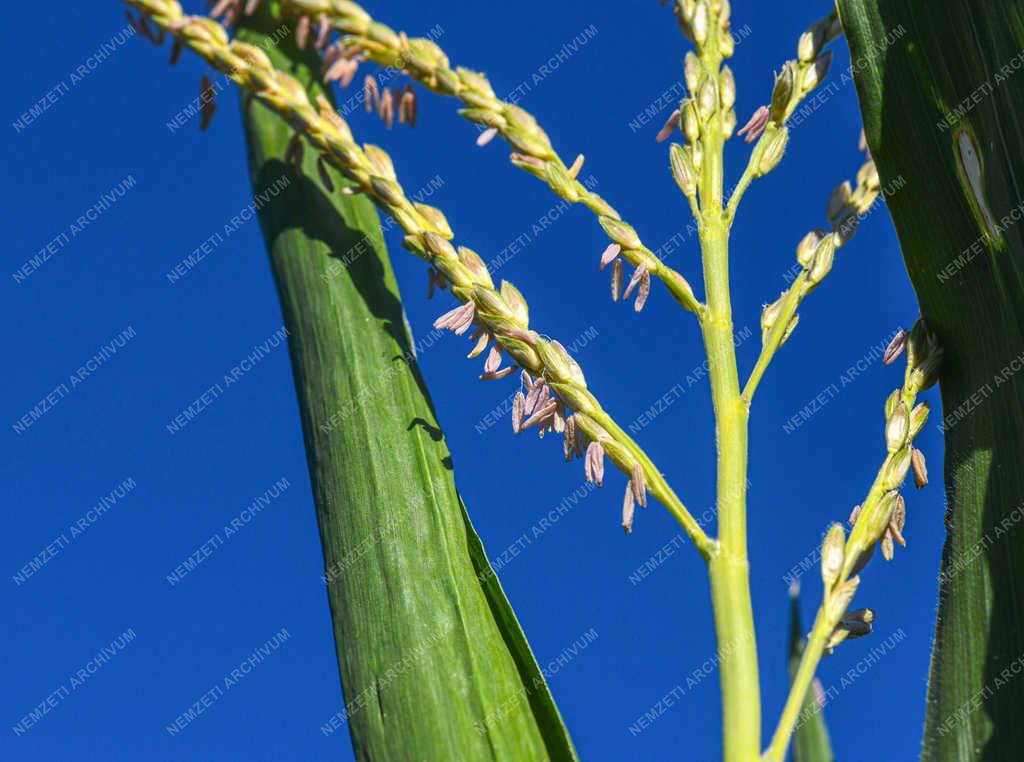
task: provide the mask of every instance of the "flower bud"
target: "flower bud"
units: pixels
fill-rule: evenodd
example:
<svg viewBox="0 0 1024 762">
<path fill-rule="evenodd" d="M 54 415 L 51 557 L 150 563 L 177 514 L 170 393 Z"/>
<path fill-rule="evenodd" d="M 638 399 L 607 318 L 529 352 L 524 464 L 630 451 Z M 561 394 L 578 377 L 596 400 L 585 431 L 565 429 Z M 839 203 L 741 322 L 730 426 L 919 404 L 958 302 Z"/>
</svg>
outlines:
<svg viewBox="0 0 1024 762">
<path fill-rule="evenodd" d="M 396 222 L 401 229 L 406 230 L 415 230 L 422 227 L 422 220 L 410 210 L 404 207 L 393 207 L 389 209 L 388 213 Z"/>
<path fill-rule="evenodd" d="M 685 58 L 684 67 L 684 78 L 687 86 L 691 94 L 695 94 L 699 87 L 703 74 L 703 68 L 699 59 L 693 51 L 688 51 Z"/>
<path fill-rule="evenodd" d="M 835 187 L 831 193 L 827 203 L 827 216 L 830 221 L 834 221 L 844 209 L 849 202 L 852 196 L 852 188 L 850 183 L 847 181 Z"/>
<path fill-rule="evenodd" d="M 923 391 L 932 387 L 938 380 L 939 371 L 944 353 L 942 349 L 938 346 L 934 336 L 931 336 L 931 351 L 925 358 L 911 373 L 910 381 L 919 390 Z"/>
<path fill-rule="evenodd" d="M 722 70 L 720 75 L 719 84 L 720 101 L 723 110 L 727 111 L 735 105 L 736 95 L 736 87 L 734 75 L 729 67 L 725 66 Z"/>
<path fill-rule="evenodd" d="M 820 242 L 817 248 L 812 266 L 807 279 L 812 286 L 818 285 L 830 271 L 833 265 L 836 248 L 833 235 L 829 235 Z"/>
<path fill-rule="evenodd" d="M 181 27 L 181 34 L 187 40 L 197 40 L 201 42 L 210 42 L 218 46 L 226 46 L 229 42 L 227 32 L 222 26 L 211 19 L 199 16 L 187 17 L 183 18 L 186 23 Z"/>
<path fill-rule="evenodd" d="M 898 404 L 900 404 L 902 397 L 902 389 L 897 389 L 890 394 L 885 404 L 885 420 L 888 421 L 892 416 Z"/>
<path fill-rule="evenodd" d="M 422 234 L 415 234 L 413 235 L 407 235 L 403 237 L 402 246 L 409 251 L 419 256 L 426 254 L 427 250 L 424 243 L 423 244 Z"/>
<path fill-rule="evenodd" d="M 551 388 L 577 416 L 581 414 L 595 414 L 600 409 L 592 395 L 584 389 L 569 383 L 562 384 L 550 383 Z M 608 434 L 598 424 L 588 417 L 580 418 L 575 419 L 575 428 L 583 435 L 591 440 L 605 442 L 608 438 Z"/>
<path fill-rule="evenodd" d="M 809 30 L 801 34 L 798 43 L 798 58 L 801 63 L 808 63 L 815 59 L 817 52 L 813 31 Z"/>
<path fill-rule="evenodd" d="M 826 76 L 831 64 L 832 58 L 832 52 L 828 51 L 816 59 L 813 65 L 810 66 L 804 74 L 802 84 L 802 88 L 805 93 L 814 89 Z"/>
<path fill-rule="evenodd" d="M 697 187 L 697 173 L 692 161 L 689 150 L 674 142 L 670 147 L 670 164 L 673 177 L 686 197 L 694 197 Z"/>
<path fill-rule="evenodd" d="M 779 124 L 783 123 L 794 91 L 796 71 L 794 63 L 790 60 L 784 66 L 782 71 L 775 81 L 770 108 L 771 120 Z"/>
<path fill-rule="evenodd" d="M 758 170 L 759 176 L 764 176 L 778 165 L 782 158 L 788 143 L 788 139 L 789 135 L 788 128 L 781 126 L 770 138 L 763 152 L 758 165 Z"/>
<path fill-rule="evenodd" d="M 472 299 L 476 306 L 476 312 L 478 316 L 488 317 L 492 316 L 500 318 L 506 321 L 512 319 L 513 315 L 505 301 L 497 291 L 490 287 L 474 284 L 472 288 Z"/>
<path fill-rule="evenodd" d="M 513 315 L 516 320 L 525 326 L 529 320 L 527 303 L 522 295 L 517 288 L 507 281 L 502 281 L 500 293 L 505 302 L 511 310 Z"/>
<path fill-rule="evenodd" d="M 718 96 L 713 78 L 709 76 L 705 80 L 701 88 L 698 96 L 699 102 L 699 112 L 702 119 L 705 122 L 713 116 L 718 106 Z"/>
<path fill-rule="evenodd" d="M 460 66 L 456 68 L 456 72 L 464 85 L 475 90 L 490 96 L 494 98 L 494 92 L 486 76 L 483 74 Z M 393 47 L 400 47 L 400 43 L 396 43 Z"/>
<path fill-rule="evenodd" d="M 493 288 L 493 282 L 487 267 L 478 254 L 474 251 L 461 245 L 458 250 L 458 259 L 462 264 L 470 273 L 474 282 Z"/>
<path fill-rule="evenodd" d="M 855 196 L 855 208 L 859 215 L 865 215 L 872 207 L 878 199 L 880 194 L 878 189 L 867 188 L 860 186 Z"/>
<path fill-rule="evenodd" d="M 910 467 L 911 456 L 908 448 L 904 448 L 891 455 L 890 459 L 888 460 L 884 476 L 887 483 L 892 487 L 898 487 L 904 482 Z"/>
<path fill-rule="evenodd" d="M 391 159 L 384 150 L 373 144 L 368 143 L 361 148 L 373 168 L 372 173 L 388 179 L 397 181 L 394 171 L 394 165 L 391 161 Z"/>
<path fill-rule="evenodd" d="M 885 531 L 888 526 L 898 502 L 899 494 L 898 490 L 893 489 L 883 495 L 865 527 L 869 543 L 875 542 Z"/>
<path fill-rule="evenodd" d="M 777 321 L 783 302 L 783 297 L 781 297 L 771 304 L 764 307 L 761 318 L 761 323 L 763 343 L 767 342 L 767 338 Z"/>
<path fill-rule="evenodd" d="M 444 259 L 455 259 L 457 255 L 455 249 L 449 241 L 434 232 L 428 231 L 421 236 L 422 242 L 427 252 L 433 257 Z"/>
<path fill-rule="evenodd" d="M 915 438 L 923 428 L 928 418 L 930 411 L 930 407 L 927 402 L 921 402 L 912 410 L 911 417 L 909 435 L 911 439 Z"/>
<path fill-rule="evenodd" d="M 599 222 L 607 234 L 614 242 L 619 244 L 625 249 L 642 249 L 642 244 L 635 231 L 631 226 L 620 220 L 607 216 L 599 216 Z"/>
<path fill-rule="evenodd" d="M 571 202 L 578 200 L 579 196 L 576 190 L 574 180 L 570 178 L 566 169 L 562 166 L 560 162 L 551 161 L 546 163 L 546 180 L 556 195 Z"/>
<path fill-rule="evenodd" d="M 688 99 L 684 101 L 682 109 L 682 121 L 684 134 L 692 144 L 698 140 L 700 133 L 700 121 L 695 103 L 693 99 Z"/>
<path fill-rule="evenodd" d="M 731 137 L 736 127 L 737 119 L 735 110 L 731 109 L 723 113 L 722 122 L 723 139 L 727 140 Z"/>
<path fill-rule="evenodd" d="M 827 31 L 827 22 L 823 19 L 813 24 L 801 35 L 798 45 L 798 57 L 801 63 L 809 63 L 815 59 L 823 46 L 825 35 Z"/>
<path fill-rule="evenodd" d="M 486 127 L 490 127 L 500 131 L 508 128 L 508 122 L 503 115 L 488 108 L 465 108 L 458 111 L 460 116 L 473 123 Z"/>
<path fill-rule="evenodd" d="M 909 417 L 907 413 L 905 404 L 900 401 L 895 407 L 887 422 L 885 431 L 887 448 L 890 453 L 894 453 L 902 448 L 906 442 L 909 429 Z"/>
<path fill-rule="evenodd" d="M 824 237 L 824 231 L 820 228 L 810 232 L 802 239 L 798 245 L 796 254 L 798 263 L 806 269 L 811 266 L 817 246 Z"/>
<path fill-rule="evenodd" d="M 565 384 L 572 380 L 572 372 L 568 360 L 568 356 L 555 342 L 539 339 L 536 345 L 536 349 L 546 372 L 546 377 L 552 382 Z"/>
<path fill-rule="evenodd" d="M 514 337 L 505 335 L 501 339 L 501 345 L 510 359 L 523 368 L 527 368 L 532 369 L 539 368 L 541 362 L 538 354 L 531 345 Z"/>
<path fill-rule="evenodd" d="M 827 612 L 829 617 L 832 621 L 837 621 L 844 615 L 853 598 L 859 584 L 859 577 L 853 577 L 837 587 L 829 603 Z"/>
<path fill-rule="evenodd" d="M 560 342 L 553 340 L 552 343 L 564 357 L 568 365 L 570 373 L 571 381 L 579 387 L 586 388 L 586 382 L 581 368 L 574 358 L 568 352 Z"/>
<path fill-rule="evenodd" d="M 858 170 L 857 179 L 858 186 L 862 186 L 869 190 L 876 190 L 880 189 L 880 180 L 875 163 L 872 161 L 868 161 Z"/>
<path fill-rule="evenodd" d="M 452 239 L 454 235 L 443 212 L 435 207 L 421 203 L 415 203 L 414 206 L 419 214 L 424 218 L 437 234 L 448 240 Z"/>
<path fill-rule="evenodd" d="M 462 81 L 455 72 L 445 67 L 440 67 L 435 69 L 434 75 L 438 88 L 443 94 L 454 95 L 458 93 L 463 87 Z"/>
<path fill-rule="evenodd" d="M 371 176 L 370 181 L 373 195 L 379 198 L 388 206 L 400 206 L 405 199 L 405 197 L 401 187 L 398 183 L 379 176 Z"/>
<path fill-rule="evenodd" d="M 735 49 L 735 39 L 730 32 L 723 30 L 719 35 L 719 52 L 723 59 L 727 59 L 733 56 Z"/>
<path fill-rule="evenodd" d="M 843 565 L 844 557 L 845 533 L 841 524 L 833 523 L 828 532 L 822 546 L 821 559 L 821 572 L 826 591 L 831 589 L 837 580 Z"/>
<path fill-rule="evenodd" d="M 503 107 L 503 113 L 511 128 L 528 135 L 536 136 L 541 132 L 535 118 L 528 112 L 522 108 L 514 104 L 506 103 Z"/>
<path fill-rule="evenodd" d="M 694 40 L 699 45 L 703 45 L 706 41 L 708 36 L 710 16 L 710 12 L 706 2 L 699 0 L 695 8 L 693 18 L 690 25 Z"/>
</svg>

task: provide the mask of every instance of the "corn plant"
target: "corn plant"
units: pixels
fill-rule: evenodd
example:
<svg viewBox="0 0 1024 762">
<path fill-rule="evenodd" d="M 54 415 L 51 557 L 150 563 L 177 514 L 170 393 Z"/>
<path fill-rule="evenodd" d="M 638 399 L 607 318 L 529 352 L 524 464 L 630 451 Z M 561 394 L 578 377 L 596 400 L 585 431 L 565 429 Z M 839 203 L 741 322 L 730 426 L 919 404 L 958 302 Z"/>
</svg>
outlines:
<svg viewBox="0 0 1024 762">
<path fill-rule="evenodd" d="M 584 157 L 562 157 L 532 114 L 498 98 L 484 74 L 453 65 L 435 42 L 392 30 L 350 0 L 220 0 L 208 16 L 187 14 L 176 0 L 123 0 L 141 15 L 130 16 L 140 33 L 155 42 L 171 37 L 174 59 L 186 47 L 233 80 L 266 115 L 248 119 L 256 176 L 271 155 L 317 182 L 328 195 L 370 200 L 402 229 L 404 247 L 427 264 L 431 290 L 445 290 L 455 302 L 433 325 L 471 339 L 470 358 L 483 358 L 481 380 L 519 382 L 512 408 L 512 431 L 560 434 L 565 461 L 580 460 L 588 481 L 620 483 L 622 529 L 628 534 L 652 497 L 675 517 L 707 565 L 718 646 L 723 715 L 723 757 L 728 762 L 782 762 L 798 727 L 806 759 L 827 759 L 829 742 L 814 708 L 812 683 L 820 660 L 847 640 L 870 634 L 874 615 L 870 608 L 853 606 L 862 570 L 876 551 L 888 561 L 903 540 L 907 508 L 901 491 L 910 472 L 919 488 L 928 482 L 924 456 L 913 444 L 929 415 L 928 403 L 918 397 L 937 382 L 943 351 L 923 320 L 897 335 L 884 355 L 887 366 L 906 353 L 904 379 L 885 402 L 882 460 L 875 479 L 847 522 L 832 524 L 820 550 L 824 593 L 806 641 L 794 635 L 791 691 L 762 748 L 761 698 L 747 555 L 746 500 L 749 412 L 771 362 L 797 329 L 799 307 L 831 272 L 838 252 L 853 239 L 859 219 L 880 199 L 881 181 L 869 155 L 851 182 L 841 182 L 827 200 L 822 228 L 808 232 L 794 251 L 799 273 L 789 287 L 762 310 L 762 352 L 742 378 L 735 351 L 730 283 L 729 239 L 747 189 L 781 163 L 787 148 L 790 116 L 829 73 L 830 46 L 843 32 L 834 10 L 799 35 L 795 58 L 782 67 L 764 104 L 740 126 L 735 109 L 737 84 L 726 62 L 734 53 L 729 0 L 675 0 L 672 11 L 691 47 L 682 62 L 688 94 L 657 136 L 668 144 L 666 163 L 699 229 L 704 297 L 699 298 L 687 278 L 661 261 L 611 205 L 578 180 Z M 680 320 L 696 320 L 703 335 L 717 432 L 717 534 L 707 533 L 648 455 L 605 410 L 577 362 L 559 342 L 531 325 L 527 298 L 507 280 L 495 284 L 482 256 L 457 239 L 440 209 L 408 199 L 390 155 L 379 146 L 360 144 L 322 86 L 298 80 L 280 51 L 265 50 L 266 34 L 232 40 L 228 28 L 256 13 L 282 14 L 293 26 L 295 48 L 319 57 L 323 80 L 348 86 L 367 62 L 400 70 L 425 90 L 459 100 L 463 117 L 484 128 L 477 142 L 482 146 L 499 136 L 511 146 L 510 163 L 541 180 L 561 199 L 587 207 L 609 239 L 596 264 L 610 271 L 612 300 L 631 299 L 637 313 L 662 286 L 682 309 Z M 446 704 L 445 687 L 409 685 L 405 705 L 396 709 L 409 724 L 406 737 L 386 739 L 382 727 L 352 727 L 359 758 L 572 759 L 575 753 L 542 681 L 529 687 L 526 713 L 496 706 L 495 686 L 481 700 L 489 728 L 505 727 L 485 753 L 469 726 L 472 710 L 441 733 L 419 732 L 427 723 L 419 702 Z M 289 320 L 302 321 L 303 247 L 277 243 L 284 221 L 265 227 Z M 303 405 L 314 478 L 331 458 L 308 435 L 322 409 L 316 398 L 334 393 L 307 380 L 328 341 L 294 352 Z M 365 102 L 386 122 L 415 123 L 418 97 L 411 87 L 382 91 L 370 77 L 364 83 Z M 490 649 L 508 684 L 527 683 L 538 671 L 524 642 Z M 723 145 L 736 136 L 751 145 L 748 163 L 727 193 Z M 351 686 L 372 677 L 373 665 L 340 650 L 347 699 L 360 696 Z M 317 494 L 324 544 L 344 543 L 332 521 L 330 489 Z M 348 629 L 370 629 L 347 609 L 336 619 L 339 641 Z M 516 626 L 502 595 L 498 629 Z M 203 127 L 215 108 L 205 98 Z M 605 471 L 608 462 L 623 475 L 621 481 Z M 511 711 L 514 724 L 494 713 Z"/>
</svg>

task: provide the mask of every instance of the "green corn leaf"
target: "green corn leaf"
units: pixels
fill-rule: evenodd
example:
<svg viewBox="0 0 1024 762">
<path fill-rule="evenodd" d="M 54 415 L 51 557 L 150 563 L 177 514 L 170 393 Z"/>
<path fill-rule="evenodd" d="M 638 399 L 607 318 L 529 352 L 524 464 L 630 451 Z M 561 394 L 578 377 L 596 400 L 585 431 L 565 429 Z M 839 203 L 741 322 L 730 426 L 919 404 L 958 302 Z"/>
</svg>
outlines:
<svg viewBox="0 0 1024 762">
<path fill-rule="evenodd" d="M 792 741 L 792 762 L 835 762 L 823 713 L 812 690 L 806 693 Z M 788 663 L 791 684 L 797 672 L 806 643 L 801 621 L 798 592 L 794 591 L 791 597 L 791 618 Z"/>
<path fill-rule="evenodd" d="M 314 150 L 306 148 L 301 176 L 283 160 L 292 131 L 282 120 L 257 103 L 243 105 L 255 198 L 280 181 L 288 185 L 259 211 L 287 329 L 328 583 L 327 588 L 346 707 L 344 716 L 325 723 L 328 734 L 347 723 L 358 760 L 405 762 L 409 760 L 576 760 L 576 753 L 531 650 L 474 532 L 454 485 L 451 459 L 418 368 L 376 211 L 367 199 L 327 192 L 320 179 Z M 291 72 L 313 95 L 323 91 L 310 73 L 316 59 L 297 50 L 290 32 L 280 33 L 271 4 L 263 3 L 256 15 L 243 21 L 238 38 L 264 48 L 278 68 Z M 329 177 L 337 189 L 346 182 L 331 169 Z"/>
<path fill-rule="evenodd" d="M 1020 760 L 1024 745 L 1024 547 L 1024 409 L 1024 275 L 1024 73 L 1024 5 L 1020 2 L 839 0 L 868 138 L 884 187 L 900 179 L 905 185 L 887 200 L 924 316 L 946 350 L 941 380 L 946 448 L 947 535 L 939 584 L 939 610 L 929 684 L 923 758 L 926 762 Z"/>
</svg>

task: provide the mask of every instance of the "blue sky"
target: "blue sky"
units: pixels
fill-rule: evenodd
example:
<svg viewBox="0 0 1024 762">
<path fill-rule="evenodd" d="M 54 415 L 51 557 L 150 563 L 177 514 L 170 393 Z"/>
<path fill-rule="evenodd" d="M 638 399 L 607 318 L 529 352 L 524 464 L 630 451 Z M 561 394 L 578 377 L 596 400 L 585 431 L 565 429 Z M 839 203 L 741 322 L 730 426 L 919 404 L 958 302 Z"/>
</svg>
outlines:
<svg viewBox="0 0 1024 762">
<path fill-rule="evenodd" d="M 347 732 L 320 729 L 342 707 L 317 533 L 281 316 L 257 224 L 236 218 L 251 199 L 235 91 L 225 88 L 211 129 L 167 126 L 195 95 L 204 67 L 187 53 L 174 70 L 148 42 L 126 38 L 121 4 L 56 2 L 8 8 L 6 111 L 3 145 L 9 241 L 0 303 L 9 335 L 1 440 L 7 525 L 2 535 L 5 664 L 0 755 L 4 759 L 186 760 L 351 760 Z M 718 684 L 704 566 L 664 509 L 644 510 L 628 539 L 619 530 L 619 489 L 586 490 L 581 467 L 564 465 L 557 444 L 512 436 L 507 415 L 493 416 L 516 385 L 479 383 L 461 340 L 432 335 L 431 320 L 451 304 L 425 300 L 423 267 L 390 235 L 393 259 L 422 366 L 453 454 L 457 483 L 585 760 L 715 760 L 719 754 Z M 565 208 L 543 184 L 509 166 L 504 144 L 475 148 L 476 129 L 456 116 L 456 103 L 420 92 L 420 124 L 389 131 L 357 109 L 350 120 L 357 136 L 389 149 L 405 187 L 446 211 L 459 241 L 474 248 L 524 291 L 534 327 L 574 347 L 593 391 L 657 462 L 688 506 L 713 523 L 713 423 L 697 324 L 657 285 L 642 315 L 609 300 L 607 278 L 595 265 L 606 240 L 583 207 Z M 917 309 L 887 211 L 871 212 L 823 285 L 804 303 L 799 327 L 759 388 L 752 415 L 749 527 L 766 735 L 784 701 L 788 580 L 809 564 L 802 603 L 809 624 L 820 592 L 813 555 L 824 529 L 862 499 L 883 457 L 882 404 L 903 376 L 878 360 L 889 335 L 914 321 Z M 402 1 L 368 6 L 381 20 L 417 35 L 432 29 L 453 62 L 488 71 L 498 95 L 508 95 L 536 115 L 563 156 L 587 155 L 581 175 L 702 291 L 688 208 L 668 173 L 667 145 L 652 140 L 679 93 L 684 43 L 669 12 L 654 1 L 466 4 Z M 857 600 L 877 611 L 876 635 L 842 647 L 820 670 L 830 701 L 825 711 L 838 755 L 909 761 L 919 749 L 943 532 L 941 486 L 908 494 L 908 548 L 891 564 L 871 563 Z M 733 291 L 741 368 L 748 372 L 758 353 L 760 306 L 779 295 L 803 233 L 822 224 L 828 192 L 859 169 L 859 114 L 843 42 L 814 111 L 796 126 L 784 164 L 747 194 L 732 239 Z M 772 4 L 735 2 L 737 106 L 741 122 L 769 96 L 773 70 L 794 54 L 798 34 L 829 7 L 784 0 Z M 217 382 L 222 387 L 203 414 L 172 434 L 173 417 Z M 941 434 L 929 424 L 918 443 L 941 474 Z M 727 181 L 739 177 L 748 147 L 734 141 L 727 149 Z M 181 260 L 203 245 L 210 253 L 182 278 L 167 277 Z M 203 715 L 175 730 L 175 721 L 197 700 L 210 703 Z M 174 570 L 196 552 L 203 562 L 183 576 Z M 45 701 L 49 709 L 26 727 L 22 719 Z M 229 385 L 222 378 L 255 356 Z"/>
</svg>

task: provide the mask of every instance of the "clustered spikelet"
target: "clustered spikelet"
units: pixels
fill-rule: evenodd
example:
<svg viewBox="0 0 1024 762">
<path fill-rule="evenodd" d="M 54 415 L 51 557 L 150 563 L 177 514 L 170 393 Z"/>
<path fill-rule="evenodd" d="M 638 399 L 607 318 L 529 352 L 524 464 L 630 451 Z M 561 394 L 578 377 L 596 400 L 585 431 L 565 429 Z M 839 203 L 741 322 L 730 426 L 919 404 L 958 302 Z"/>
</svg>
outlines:
<svg viewBox="0 0 1024 762">
<path fill-rule="evenodd" d="M 327 24 L 341 37 L 325 49 L 326 70 L 344 86 L 353 80 L 355 66 L 338 61 L 369 61 L 400 71 L 433 92 L 459 99 L 465 107 L 459 114 L 484 129 L 476 139 L 477 145 L 484 146 L 500 135 L 512 146 L 511 163 L 546 182 L 559 197 L 571 203 L 581 203 L 601 218 L 621 219 L 615 209 L 577 179 L 584 158 L 581 154 L 568 166 L 554 149 L 547 134 L 530 114 L 517 105 L 498 99 L 485 74 L 462 67 L 452 67 L 447 56 L 435 42 L 426 38 L 411 38 L 376 21 L 357 4 L 346 0 L 281 0 L 281 6 L 288 13 L 301 18 L 316 19 L 319 25 Z M 645 262 L 650 276 L 661 280 L 681 305 L 697 313 L 701 308 L 685 278 L 662 261 L 636 237 L 632 247 L 624 247 L 622 257 L 635 268 Z M 398 121 L 414 125 L 416 116 L 415 95 L 407 87 L 390 95 L 372 90 L 364 96 L 368 109 L 375 110 L 389 126 L 397 114 Z"/>
<path fill-rule="evenodd" d="M 603 460 L 605 454 L 629 479 L 627 487 L 645 503 L 648 489 L 676 515 L 704 554 L 709 552 L 710 540 L 664 481 L 656 467 L 630 437 L 615 424 L 588 389 L 582 370 L 561 344 L 529 328 L 527 302 L 513 285 L 505 281 L 496 289 L 482 258 L 468 247 L 451 245 L 452 232 L 440 209 L 409 201 L 399 183 L 389 156 L 377 146 L 356 144 L 347 123 L 321 95 L 314 108 L 301 85 L 288 74 L 275 69 L 261 49 L 230 39 L 223 27 L 210 18 L 186 15 L 177 0 L 126 0 L 159 28 L 170 33 L 291 123 L 297 132 L 287 148 L 288 160 L 299 164 L 307 141 L 326 165 L 334 167 L 396 221 L 405 233 L 404 246 L 430 264 L 429 283 L 446 289 L 461 303 L 438 318 L 434 325 L 463 336 L 472 330 L 476 343 L 470 356 L 479 356 L 493 342 L 484 361 L 482 380 L 498 380 L 521 368 L 527 394 L 515 397 L 513 427 L 517 432 L 537 426 L 539 431 L 572 432 L 563 449 L 568 459 L 597 443 L 601 449 L 589 457 L 588 477 L 604 479 Z"/>
<path fill-rule="evenodd" d="M 687 38 L 699 45 L 703 45 L 709 39 L 710 25 L 717 22 L 722 29 L 718 37 L 719 52 L 722 58 L 731 58 L 735 48 L 735 40 L 730 31 L 731 7 L 730 0 L 673 0 L 673 12 L 676 16 L 681 30 Z M 660 0 L 662 5 L 666 5 L 666 0 Z"/>
<path fill-rule="evenodd" d="M 934 384 L 943 353 L 934 335 L 929 332 L 923 319 L 919 318 L 910 332 L 899 330 L 883 354 L 883 361 L 890 366 L 906 348 L 907 362 L 903 386 L 892 393 L 885 403 L 885 441 L 887 456 L 864 504 L 855 506 L 848 520 L 852 528 L 849 539 L 844 542 L 841 525 L 833 525 L 822 547 L 822 575 L 828 602 L 842 584 L 856 580 L 873 555 L 876 544 L 886 562 L 893 559 L 896 544 L 905 548 L 906 502 L 900 491 L 912 467 L 917 488 L 927 485 L 927 472 L 923 453 L 913 446 L 913 441 L 923 428 L 930 410 L 926 402 L 916 403 L 917 395 Z M 844 640 L 862 636 L 870 632 L 873 615 L 868 608 L 844 614 L 845 608 L 834 617 L 832 634 L 826 648 L 826 653 Z"/>
<path fill-rule="evenodd" d="M 787 290 L 783 291 L 776 301 L 764 307 L 761 320 L 763 346 L 767 347 L 775 342 L 780 346 L 784 345 L 795 329 L 798 319 L 796 312 L 803 299 L 815 289 L 832 269 L 837 251 L 852 239 L 860 219 L 873 205 L 881 192 L 880 181 L 873 161 L 869 158 L 858 172 L 856 190 L 847 181 L 840 185 L 830 195 L 825 211 L 831 224 L 831 232 L 827 233 L 820 228 L 807 233 L 796 248 L 796 259 L 802 270 Z M 894 340 L 894 345 L 887 349 L 884 358 L 892 362 L 898 357 L 898 342 Z"/>
<path fill-rule="evenodd" d="M 758 107 L 738 133 L 749 143 L 758 141 L 734 199 L 738 202 L 750 180 L 768 173 L 779 163 L 788 143 L 788 131 L 785 124 L 802 100 L 824 79 L 831 62 L 831 53 L 823 49 L 842 33 L 837 14 L 833 13 L 815 24 L 799 39 L 797 59 L 786 63 L 776 78 L 770 105 Z M 705 72 L 699 56 L 689 52 L 684 63 L 684 81 L 690 94 L 671 115 L 655 138 L 659 141 L 667 139 L 678 126 L 687 140 L 684 164 L 681 156 L 673 156 L 673 173 L 687 197 L 696 205 L 696 186 L 679 179 L 700 171 L 703 153 L 702 138 L 710 130 L 720 130 L 725 141 L 734 134 L 737 123 L 735 111 L 736 85 L 732 70 L 726 65 L 718 72 Z M 675 0 L 673 9 L 685 34 L 701 46 L 708 38 L 709 24 L 716 23 L 720 27 L 717 35 L 722 59 L 731 57 L 735 42 L 730 32 L 730 8 L 728 0 Z M 693 168 L 688 172 L 678 170 L 687 166 Z"/>
<path fill-rule="evenodd" d="M 656 140 L 660 142 L 668 138 L 678 126 L 691 144 L 696 145 L 702 132 L 710 128 L 712 118 L 720 113 L 720 129 L 727 140 L 736 127 L 735 103 L 736 89 L 734 75 L 727 65 L 718 72 L 705 72 L 700 58 L 691 51 L 684 59 L 683 78 L 690 95 L 683 100 L 657 135 Z M 677 0 L 674 9 L 684 33 L 702 46 L 707 41 L 711 24 L 717 24 L 719 28 L 717 36 L 721 58 L 726 59 L 733 54 L 734 42 L 730 31 L 730 13 L 728 0 L 709 3 L 705 0 Z"/>
<path fill-rule="evenodd" d="M 459 98 L 466 107 L 459 114 L 484 128 L 476 140 L 478 146 L 485 146 L 499 134 L 514 148 L 510 156 L 511 163 L 546 181 L 558 196 L 572 203 L 582 203 L 598 216 L 619 220 L 619 214 L 604 200 L 576 179 L 584 161 L 582 154 L 568 167 L 553 149 L 549 139 L 533 117 L 518 106 L 498 99 L 484 74 L 461 67 L 452 68 L 446 55 L 430 38 L 411 38 L 374 20 L 358 4 L 344 0 L 281 0 L 282 9 L 297 18 L 295 32 L 300 48 L 312 43 L 323 55 L 323 79 L 347 87 L 353 80 L 360 61 L 370 60 L 382 66 L 401 71 L 434 92 Z M 371 75 L 364 78 L 364 101 L 368 113 L 377 113 L 389 129 L 395 121 L 415 127 L 418 113 L 417 99 L 410 85 L 382 90 Z M 679 303 L 695 313 L 701 309 L 687 280 L 664 263 L 636 238 L 635 246 L 623 251 L 623 257 L 634 266 L 646 263 L 649 274 L 662 280 Z M 219 0 L 211 15 L 229 25 L 255 10 L 260 0 Z M 643 306 L 650 285 L 648 281 L 637 311 Z M 340 40 L 330 43 L 331 30 L 340 34 Z"/>
<path fill-rule="evenodd" d="M 798 43 L 797 58 L 786 62 L 776 77 L 769 106 L 759 107 L 743 131 L 747 134 L 747 142 L 752 142 L 767 131 L 769 140 L 774 131 L 785 131 L 784 125 L 802 100 L 823 81 L 831 65 L 832 54 L 824 48 L 840 36 L 842 30 L 837 14 L 834 10 L 829 16 L 816 22 L 802 34 Z"/>
<path fill-rule="evenodd" d="M 431 39 L 411 38 L 375 21 L 356 3 L 334 0 L 282 0 L 283 9 L 298 17 L 295 36 L 301 48 L 310 43 L 314 22 L 317 28 L 316 47 L 324 53 L 324 80 L 346 87 L 352 82 L 360 61 L 369 59 L 380 65 L 400 70 L 434 92 L 456 97 L 467 106 L 459 114 L 485 128 L 477 138 L 477 146 L 484 146 L 500 134 L 512 147 L 511 162 L 548 183 L 561 199 L 586 205 L 604 223 L 604 219 L 619 220 L 618 213 L 599 196 L 576 179 L 583 165 L 582 153 L 568 168 L 552 147 L 549 138 L 532 116 L 516 105 L 498 99 L 484 74 L 460 67 L 452 69 L 446 55 Z M 665 264 L 633 234 L 632 246 L 624 249 L 621 256 L 636 268 L 645 263 L 647 275 L 633 307 L 640 312 L 649 294 L 652 276 L 662 280 L 676 299 L 686 308 L 697 313 L 701 308 L 687 280 Z M 396 121 L 415 126 L 418 112 L 416 97 L 410 86 L 382 90 L 370 74 L 364 80 L 363 100 L 368 113 L 376 113 L 389 128 Z M 259 0 L 221 0 L 214 10 L 228 25 L 256 8 Z M 333 29 L 342 36 L 330 45 L 328 32 Z"/>
<path fill-rule="evenodd" d="M 330 3 L 307 3 L 294 9 L 297 15 L 294 30 L 296 44 L 303 51 L 312 45 L 321 55 L 321 76 L 325 83 L 337 82 L 344 89 L 351 84 L 366 53 L 361 48 L 347 44 L 344 40 L 330 41 L 333 27 L 325 11 L 330 10 Z M 418 106 L 415 93 L 410 84 L 381 90 L 373 76 L 367 76 L 364 82 L 363 96 L 367 113 L 376 113 L 389 130 L 397 119 L 398 123 L 414 127 L 418 116 Z M 218 0 L 211 9 L 210 17 L 230 27 L 242 17 L 254 13 L 261 0 Z"/>
</svg>

